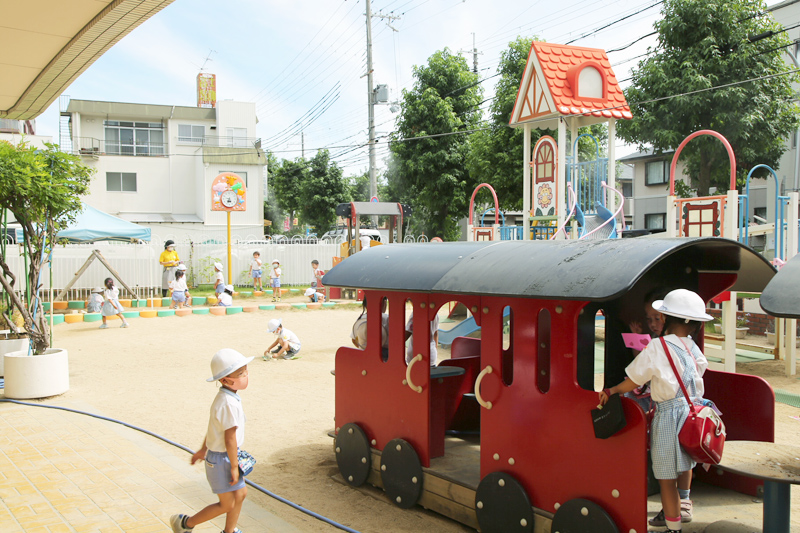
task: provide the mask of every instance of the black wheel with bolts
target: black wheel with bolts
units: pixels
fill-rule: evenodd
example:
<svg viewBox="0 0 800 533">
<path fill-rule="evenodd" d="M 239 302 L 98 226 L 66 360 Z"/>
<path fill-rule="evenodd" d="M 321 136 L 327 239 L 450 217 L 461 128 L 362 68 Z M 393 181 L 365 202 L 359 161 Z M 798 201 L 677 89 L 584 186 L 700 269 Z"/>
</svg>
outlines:
<svg viewBox="0 0 800 533">
<path fill-rule="evenodd" d="M 570 500 L 559 507 L 555 513 L 551 529 L 551 533 L 582 533 L 590 531 L 594 533 L 619 533 L 617 526 L 605 510 L 597 504 L 588 500 L 579 498 Z"/>
<path fill-rule="evenodd" d="M 398 506 L 405 509 L 413 507 L 421 497 L 423 481 L 423 472 L 420 460 L 414 448 L 407 442 L 402 439 L 392 439 L 383 450 L 381 457 L 381 479 L 387 496 Z"/>
<path fill-rule="evenodd" d="M 483 478 L 479 484 L 475 498 L 475 507 L 481 533 L 529 533 L 533 531 L 535 517 L 530 499 L 521 484 L 512 475 L 502 472 L 492 472 Z"/>
<path fill-rule="evenodd" d="M 335 439 L 335 454 L 340 473 L 349 484 L 356 487 L 362 485 L 368 478 L 371 466 L 371 455 L 369 441 L 363 430 L 357 424 L 349 423 L 341 427 Z"/>
</svg>

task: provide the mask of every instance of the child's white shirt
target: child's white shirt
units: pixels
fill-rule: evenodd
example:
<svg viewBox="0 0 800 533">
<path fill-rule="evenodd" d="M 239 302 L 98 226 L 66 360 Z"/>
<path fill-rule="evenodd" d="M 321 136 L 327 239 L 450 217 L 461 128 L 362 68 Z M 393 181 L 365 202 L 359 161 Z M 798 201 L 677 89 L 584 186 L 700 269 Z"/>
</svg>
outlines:
<svg viewBox="0 0 800 533">
<path fill-rule="evenodd" d="M 188 291 L 188 287 L 185 276 L 178 280 L 174 280 L 170 282 L 170 288 L 174 291 Z"/>
<path fill-rule="evenodd" d="M 270 277 L 273 278 L 278 278 L 280 277 L 282 272 L 280 267 L 274 268 L 274 266 L 271 270 Z"/>
<path fill-rule="evenodd" d="M 219 301 L 222 305 L 227 306 L 231 306 L 232 304 L 232 297 L 229 293 L 224 292 L 219 295 Z"/>
<path fill-rule="evenodd" d="M 259 259 L 254 259 L 251 263 L 251 270 L 261 270 L 262 268 L 262 261 Z"/>
<path fill-rule="evenodd" d="M 215 279 L 219 281 L 220 283 L 224 284 L 224 277 L 222 271 L 216 271 L 216 274 Z"/>
<path fill-rule="evenodd" d="M 284 327 L 282 327 L 280 337 L 283 340 L 287 341 L 290 347 L 294 349 L 300 349 L 301 345 L 300 341 L 296 334 Z"/>
<path fill-rule="evenodd" d="M 106 288 L 104 291 L 104 298 L 107 300 L 114 300 L 118 299 L 119 291 L 119 289 L 115 286 L 111 288 L 112 289 Z"/>
<path fill-rule="evenodd" d="M 102 304 L 104 303 L 104 299 L 102 295 L 98 293 L 93 293 L 90 295 L 89 302 L 90 304 L 94 303 L 95 304 Z"/>
<path fill-rule="evenodd" d="M 225 441 L 225 430 L 236 427 L 236 437 L 237 447 L 243 446 L 246 418 L 243 410 L 241 398 L 235 393 L 221 386 L 212 404 L 206 440 L 208 450 L 216 452 L 226 452 Z"/>
<path fill-rule="evenodd" d="M 631 380 L 638 385 L 642 385 L 650 380 L 651 386 L 651 396 L 654 402 L 666 401 L 675 398 L 680 388 L 677 378 L 665 354 L 659 338 L 655 338 L 636 357 L 626 368 L 626 373 Z M 700 379 L 696 380 L 695 384 L 698 397 L 702 397 L 704 393 L 703 375 L 708 366 L 708 362 L 702 352 L 690 338 L 680 338 L 675 335 L 665 335 L 664 340 L 684 349 L 688 346 L 695 361 Z M 680 359 L 671 351 L 671 356 L 679 375 L 683 374 L 684 368 Z"/>
<path fill-rule="evenodd" d="M 435 366 L 437 361 L 438 351 L 437 343 L 433 335 L 439 330 L 439 320 L 438 315 L 435 315 L 433 320 L 430 324 L 431 333 L 430 336 L 430 365 Z M 413 340 L 413 314 L 407 322 L 405 330 L 408 332 L 412 333 L 412 337 L 409 338 L 406 354 L 406 362 L 409 363 L 414 356 Z"/>
<path fill-rule="evenodd" d="M 323 275 L 323 271 L 320 269 L 313 269 L 313 273 L 312 282 L 321 282 L 321 279 Z"/>
</svg>

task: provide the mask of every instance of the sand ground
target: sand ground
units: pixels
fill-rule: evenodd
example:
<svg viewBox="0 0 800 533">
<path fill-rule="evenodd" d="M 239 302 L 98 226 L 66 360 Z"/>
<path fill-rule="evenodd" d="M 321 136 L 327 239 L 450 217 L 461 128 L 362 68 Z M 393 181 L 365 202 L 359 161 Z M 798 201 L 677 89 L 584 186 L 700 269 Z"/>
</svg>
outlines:
<svg viewBox="0 0 800 533">
<path fill-rule="evenodd" d="M 338 472 L 328 432 L 334 427 L 334 378 L 330 373 L 337 347 L 350 344 L 350 327 L 360 312 L 357 306 L 343 309 L 269 311 L 223 316 L 200 315 L 151 319 L 131 319 L 131 328 L 121 329 L 114 320 L 108 330 L 98 330 L 99 322 L 56 325 L 54 346 L 69 350 L 71 389 L 67 394 L 46 401 L 52 404 L 77 406 L 140 426 L 192 448 L 200 446 L 207 427 L 209 408 L 217 387 L 204 380 L 210 375 L 209 362 L 214 352 L 223 347 L 235 348 L 247 356 L 258 356 L 249 366 L 250 387 L 241 393 L 247 417 L 246 447 L 259 461 L 251 480 L 305 507 L 362 532 L 460 532 L 473 530 L 420 508 L 402 510 L 389 503 L 378 489 L 354 490 L 331 479 Z M 285 326 L 295 332 L 303 342 L 300 360 L 264 362 L 260 356 L 275 337 L 265 330 L 268 320 L 280 316 Z M 249 496 L 297 527 L 309 531 L 332 531 L 336 530 L 252 490 Z M 775 387 L 800 394 L 800 380 L 783 376 L 783 361 L 743 364 L 739 370 L 764 376 Z M 797 444 L 800 409 L 778 404 L 776 412 L 777 442 Z M 198 533 L 214 530 L 200 526 Z M 303 301 L 302 296 L 287 301 Z"/>
</svg>

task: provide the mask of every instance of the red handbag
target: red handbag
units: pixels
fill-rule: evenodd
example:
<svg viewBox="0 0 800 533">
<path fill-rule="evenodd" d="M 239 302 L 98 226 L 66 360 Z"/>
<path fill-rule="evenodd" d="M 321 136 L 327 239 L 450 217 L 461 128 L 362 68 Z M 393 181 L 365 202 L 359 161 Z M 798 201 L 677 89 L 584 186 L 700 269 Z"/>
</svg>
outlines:
<svg viewBox="0 0 800 533">
<path fill-rule="evenodd" d="M 661 342 L 671 366 L 676 376 L 689 405 L 690 412 L 679 434 L 679 443 L 684 450 L 695 462 L 715 465 L 720 463 L 722 456 L 726 435 L 725 426 L 720 417 L 714 410 L 706 406 L 696 406 L 691 400 L 681 377 L 678 373 L 665 341 L 661 336 Z"/>
</svg>

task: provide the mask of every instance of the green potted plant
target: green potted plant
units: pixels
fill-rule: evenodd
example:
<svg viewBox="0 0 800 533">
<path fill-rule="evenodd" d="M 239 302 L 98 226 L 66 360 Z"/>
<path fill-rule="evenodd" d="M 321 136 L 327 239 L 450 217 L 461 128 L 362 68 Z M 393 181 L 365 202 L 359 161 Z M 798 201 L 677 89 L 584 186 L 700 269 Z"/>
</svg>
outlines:
<svg viewBox="0 0 800 533">
<path fill-rule="evenodd" d="M 0 140 L 0 207 L 21 226 L 23 238 L 20 245 L 27 261 L 23 281 L 10 269 L 5 252 L 0 258 L 0 285 L 9 311 L 18 314 L 23 325 L 19 327 L 10 317 L 10 313 L 4 313 L 0 319 L 1 329 L 8 329 L 16 336 L 28 336 L 30 349 L 4 354 L 5 397 L 28 398 L 43 397 L 62 393 L 68 390 L 68 361 L 66 351 L 52 349 L 40 291 L 42 269 L 49 262 L 56 233 L 70 223 L 82 209 L 81 196 L 87 194 L 93 169 L 83 165 L 78 157 L 61 151 L 54 144 L 47 144 L 45 149 L 34 148 L 24 141 L 16 145 Z"/>
</svg>

